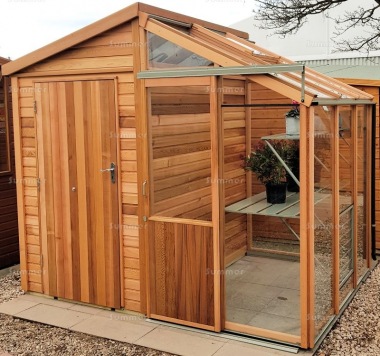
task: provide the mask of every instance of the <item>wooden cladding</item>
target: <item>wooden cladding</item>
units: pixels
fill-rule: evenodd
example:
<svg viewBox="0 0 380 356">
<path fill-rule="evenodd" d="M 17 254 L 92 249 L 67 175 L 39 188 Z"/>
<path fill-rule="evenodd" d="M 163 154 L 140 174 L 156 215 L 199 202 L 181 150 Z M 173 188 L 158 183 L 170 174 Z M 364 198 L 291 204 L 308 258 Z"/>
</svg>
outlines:
<svg viewBox="0 0 380 356">
<path fill-rule="evenodd" d="M 234 203 L 247 197 L 246 180 L 246 173 L 242 167 L 243 158 L 246 154 L 246 145 L 248 132 L 246 130 L 246 108 L 242 107 L 224 107 L 222 110 L 222 115 L 224 131 L 224 138 L 223 142 L 224 148 L 224 181 L 225 207 Z M 224 242 L 225 265 L 227 266 L 238 259 L 245 255 L 247 248 L 247 216 L 242 214 L 226 213 L 225 217 L 224 234 L 225 244 Z M 245 88 L 246 84 L 245 80 L 223 79 L 223 104 L 244 104 L 246 99 L 246 92 Z"/>
<path fill-rule="evenodd" d="M 164 320 L 173 319 L 177 322 L 186 324 L 193 323 L 202 328 L 210 329 L 209 327 L 214 325 L 214 275 L 213 246 L 213 231 L 212 227 L 190 225 L 186 224 L 154 221 L 150 221 L 150 233 L 149 242 L 151 313 L 156 317 Z"/>
<path fill-rule="evenodd" d="M 48 275 L 48 280 L 44 287 L 49 295 L 116 308 L 120 308 L 120 266 L 118 189 L 111 179 L 111 172 L 100 172 L 111 167 L 111 162 L 117 162 L 116 116 L 115 101 L 115 84 L 113 80 L 100 80 L 100 81 L 36 83 L 37 122 L 40 186 L 40 215 L 43 253 L 45 262 L 44 270 Z"/>
<path fill-rule="evenodd" d="M 185 218 L 190 219 L 211 220 L 211 147 L 210 124 L 210 88 L 205 86 L 150 88 L 151 114 L 149 118 L 151 130 L 151 166 L 153 182 L 152 213 L 156 215 Z"/>
</svg>

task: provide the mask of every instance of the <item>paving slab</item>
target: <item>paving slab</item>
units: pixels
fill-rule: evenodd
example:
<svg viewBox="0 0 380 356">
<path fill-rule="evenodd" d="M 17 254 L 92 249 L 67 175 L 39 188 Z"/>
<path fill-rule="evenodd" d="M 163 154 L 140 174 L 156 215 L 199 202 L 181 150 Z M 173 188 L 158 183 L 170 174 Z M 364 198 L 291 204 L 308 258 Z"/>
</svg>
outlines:
<svg viewBox="0 0 380 356">
<path fill-rule="evenodd" d="M 40 304 L 49 305 L 60 308 L 67 309 L 74 307 L 77 304 L 65 301 L 59 300 L 57 300 L 51 297 L 41 295 L 41 296 L 36 295 L 32 294 L 26 294 L 19 296 L 18 299 L 32 301 Z"/>
<path fill-rule="evenodd" d="M 240 342 L 238 343 L 232 342 L 234 343 L 229 342 L 222 346 L 213 356 L 232 356 L 230 355 L 247 356 L 289 356 L 293 354 L 281 351 L 268 348 L 264 348 L 259 346 L 246 344 Z"/>
<path fill-rule="evenodd" d="M 102 337 L 123 342 L 133 343 L 156 328 L 156 326 L 151 326 L 150 324 L 144 325 L 128 321 L 112 319 L 102 316 L 94 315 L 70 328 L 71 330 Z"/>
<path fill-rule="evenodd" d="M 228 356 L 233 355 L 246 356 L 250 355 L 261 356 L 289 356 L 293 354 L 277 350 L 250 344 L 243 341 L 229 339 L 217 334 L 203 333 L 191 328 L 185 328 L 168 324 L 163 325 L 157 322 L 147 321 L 143 315 L 135 313 L 126 313 L 118 311 L 113 311 L 102 308 L 84 305 L 31 294 L 27 294 L 0 305 L 0 312 L 24 319 L 64 328 L 117 341 L 125 342 L 184 356 Z M 2 355 L 0 351 L 0 356 L 8 356 L 8 354 Z"/>
<path fill-rule="evenodd" d="M 64 328 L 68 328 L 72 327 L 82 321 L 91 317 L 91 314 L 84 313 L 62 308 L 44 304 L 39 304 L 35 306 L 19 313 L 15 315 L 16 317 L 55 326 Z"/>
<path fill-rule="evenodd" d="M 38 305 L 38 303 L 32 301 L 24 300 L 19 298 L 11 300 L 5 303 L 0 304 L 0 313 L 1 313 L 13 316 L 21 312 L 29 309 Z"/>
<path fill-rule="evenodd" d="M 83 304 L 72 304 L 68 309 L 72 311 L 76 311 L 85 313 L 93 315 L 96 315 L 104 311 L 103 309 L 95 307 L 82 305 Z"/>
<path fill-rule="evenodd" d="M 134 344 L 183 356 L 209 356 L 213 355 L 225 344 L 220 337 L 218 341 L 213 337 L 208 338 L 206 337 L 197 336 L 192 333 L 187 333 L 174 328 L 159 327 L 154 330 L 137 341 Z"/>
</svg>

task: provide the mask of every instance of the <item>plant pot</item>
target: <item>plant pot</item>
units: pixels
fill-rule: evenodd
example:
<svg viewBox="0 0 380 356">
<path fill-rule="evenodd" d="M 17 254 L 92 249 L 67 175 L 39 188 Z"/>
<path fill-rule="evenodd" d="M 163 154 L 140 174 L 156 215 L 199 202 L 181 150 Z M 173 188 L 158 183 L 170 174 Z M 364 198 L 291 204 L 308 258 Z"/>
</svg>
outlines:
<svg viewBox="0 0 380 356">
<path fill-rule="evenodd" d="M 273 204 L 281 204 L 285 203 L 286 199 L 286 192 L 287 184 L 288 183 L 285 182 L 278 184 L 267 183 L 266 186 L 267 202 Z"/>
<path fill-rule="evenodd" d="M 300 127 L 300 121 L 299 116 L 285 116 L 286 122 L 286 134 L 289 135 L 299 135 Z"/>
<path fill-rule="evenodd" d="M 289 174 L 287 172 L 286 176 L 287 182 L 287 191 L 292 192 L 299 192 L 299 186 Z M 293 168 L 292 172 L 299 181 L 299 168 Z"/>
</svg>

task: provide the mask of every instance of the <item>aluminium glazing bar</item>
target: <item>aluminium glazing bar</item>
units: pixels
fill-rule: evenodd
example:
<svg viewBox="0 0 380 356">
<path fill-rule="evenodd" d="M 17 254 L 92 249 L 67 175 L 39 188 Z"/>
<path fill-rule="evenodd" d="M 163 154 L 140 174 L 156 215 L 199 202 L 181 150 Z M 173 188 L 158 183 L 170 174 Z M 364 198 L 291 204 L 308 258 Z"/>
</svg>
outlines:
<svg viewBox="0 0 380 356">
<path fill-rule="evenodd" d="M 313 106 L 324 106 L 345 105 L 373 105 L 374 103 L 372 100 L 368 99 L 345 99 L 347 98 L 337 99 L 317 98 L 315 98 L 312 103 Z"/>
<path fill-rule="evenodd" d="M 300 72 L 304 71 L 304 65 L 296 64 L 281 64 L 277 65 L 265 65 L 243 66 L 234 66 L 218 68 L 213 67 L 182 69 L 152 70 L 142 71 L 137 74 L 137 79 L 151 79 L 164 78 L 187 77 L 205 77 L 210 76 L 233 75 L 242 75 L 265 74 L 291 72 Z"/>
</svg>

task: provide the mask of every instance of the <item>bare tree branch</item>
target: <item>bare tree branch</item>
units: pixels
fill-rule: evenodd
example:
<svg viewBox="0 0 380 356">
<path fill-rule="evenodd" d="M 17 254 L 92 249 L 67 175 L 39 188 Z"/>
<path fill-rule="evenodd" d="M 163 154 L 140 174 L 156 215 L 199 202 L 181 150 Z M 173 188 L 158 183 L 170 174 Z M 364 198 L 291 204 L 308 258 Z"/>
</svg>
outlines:
<svg viewBox="0 0 380 356">
<path fill-rule="evenodd" d="M 337 51 L 359 51 L 366 52 L 380 49 L 380 0 L 375 0 L 365 8 L 359 5 L 357 9 L 353 11 L 347 11 L 341 16 L 337 18 L 332 18 L 327 11 L 348 2 L 348 0 L 255 0 L 258 5 L 258 9 L 254 11 L 256 20 L 260 23 L 258 27 L 262 29 L 268 29 L 273 30 L 272 34 L 276 34 L 282 37 L 291 34 L 295 34 L 307 21 L 307 17 L 317 14 L 323 13 L 334 20 L 336 25 L 332 40 L 333 40 Z M 361 28 L 361 37 L 355 34 L 357 28 Z"/>
<path fill-rule="evenodd" d="M 306 0 L 285 0 L 281 1 L 275 0 L 255 0 L 259 5 L 258 10 L 254 10 L 255 18 L 262 24 L 257 27 L 264 29 L 275 29 L 273 33 L 283 36 L 296 33 L 307 21 L 307 16 L 322 13 L 327 10 L 331 9 L 349 0 L 314 0 L 310 1 Z"/>
<path fill-rule="evenodd" d="M 343 16 L 335 19 L 336 25 L 333 40 L 338 51 L 355 51 L 368 52 L 380 49 L 380 45 L 378 41 L 380 37 L 380 20 L 378 12 L 380 11 L 380 0 L 376 1 L 377 5 L 367 9 L 359 6 L 357 10 L 349 12 L 345 12 Z M 365 30 L 366 36 L 353 36 L 354 30 L 359 27 Z M 342 38 L 344 34 L 347 34 L 350 39 Z"/>
</svg>

